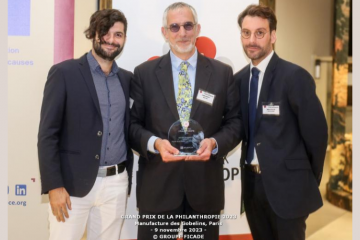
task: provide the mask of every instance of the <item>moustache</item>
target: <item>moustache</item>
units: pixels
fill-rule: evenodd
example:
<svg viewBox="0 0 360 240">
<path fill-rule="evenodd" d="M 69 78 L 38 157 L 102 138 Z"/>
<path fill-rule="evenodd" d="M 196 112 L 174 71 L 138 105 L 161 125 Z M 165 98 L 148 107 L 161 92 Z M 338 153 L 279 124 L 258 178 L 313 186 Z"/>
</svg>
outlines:
<svg viewBox="0 0 360 240">
<path fill-rule="evenodd" d="M 176 42 L 189 41 L 191 40 L 187 38 L 183 38 L 181 39 L 177 39 Z"/>
<path fill-rule="evenodd" d="M 246 45 L 246 48 L 251 48 L 249 47 L 254 48 L 260 48 L 260 46 L 256 45 Z"/>
<path fill-rule="evenodd" d="M 100 39 L 100 44 L 104 44 L 116 47 L 120 48 L 121 47 L 120 44 L 110 43 L 102 40 L 102 42 Z"/>
</svg>

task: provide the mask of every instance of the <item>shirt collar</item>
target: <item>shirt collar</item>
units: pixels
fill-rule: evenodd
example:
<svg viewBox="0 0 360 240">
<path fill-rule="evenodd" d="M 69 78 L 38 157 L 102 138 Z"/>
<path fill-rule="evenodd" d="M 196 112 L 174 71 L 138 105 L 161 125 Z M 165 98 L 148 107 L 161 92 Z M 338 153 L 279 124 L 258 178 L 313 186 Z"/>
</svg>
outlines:
<svg viewBox="0 0 360 240">
<path fill-rule="evenodd" d="M 87 59 L 89 63 L 90 69 L 93 71 L 100 72 L 104 73 L 103 72 L 99 64 L 95 58 L 92 53 L 92 50 L 90 50 L 87 55 Z M 113 62 L 110 74 L 118 74 L 116 73 L 120 70 L 119 69 L 115 61 L 113 61 Z"/>
<path fill-rule="evenodd" d="M 264 73 L 274 53 L 273 49 L 272 52 L 264 59 L 256 66 L 253 65 L 251 61 L 250 66 L 250 72 L 254 66 L 255 67 L 262 73 Z"/>
<path fill-rule="evenodd" d="M 180 64 L 185 61 L 183 60 L 179 58 L 170 50 L 170 55 L 172 66 L 175 66 L 179 71 L 180 69 Z M 196 69 L 198 54 L 196 47 L 195 46 L 195 51 L 193 55 L 187 60 L 186 61 L 187 62 L 191 65 L 188 66 Z"/>
</svg>

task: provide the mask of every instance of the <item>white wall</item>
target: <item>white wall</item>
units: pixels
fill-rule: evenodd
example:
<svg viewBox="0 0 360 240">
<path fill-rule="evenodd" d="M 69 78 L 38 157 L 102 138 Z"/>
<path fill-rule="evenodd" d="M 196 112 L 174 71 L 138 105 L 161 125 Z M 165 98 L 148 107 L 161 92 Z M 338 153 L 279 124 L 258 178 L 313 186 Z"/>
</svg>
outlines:
<svg viewBox="0 0 360 240">
<path fill-rule="evenodd" d="M 277 41 L 275 46 L 275 50 L 280 57 L 284 59 L 300 65 L 313 75 L 314 67 L 312 55 L 323 56 L 328 56 L 332 55 L 333 43 L 334 39 L 333 34 L 333 26 L 334 0 L 276 0 L 276 13 L 278 22 L 277 27 Z"/>
<path fill-rule="evenodd" d="M 48 224 L 47 217 L 48 195 L 39 195 L 41 191 L 37 151 L 37 136 L 44 85 L 50 68 L 53 64 L 54 46 L 54 1 L 30 0 L 30 36 L 8 36 L 8 48 L 15 49 L 15 53 L 7 53 L 8 60 L 32 60 L 32 65 L 6 65 L 8 72 L 8 134 L 8 170 L 9 176 L 8 181 L 9 191 L 7 195 L 8 201 L 15 203 L 7 206 L 8 210 L 9 240 L 18 240 L 22 239 L 39 240 L 48 239 Z M 90 16 L 97 8 L 97 0 L 75 0 L 75 57 L 78 57 L 91 49 L 91 42 L 85 38 L 83 32 L 88 25 Z M 26 185 L 27 190 L 25 196 L 17 195 L 15 186 L 19 184 Z M 7 166 L 2 163 L 2 167 Z"/>
<path fill-rule="evenodd" d="M 8 230 L 7 215 L 8 217 L 7 193 L 4 191 L 7 187 L 7 182 L 8 176 L 7 169 L 8 163 L 7 159 L 8 155 L 8 146 L 7 141 L 8 133 L 7 126 L 8 120 L 7 89 L 8 76 L 7 71 L 7 66 L 6 62 L 7 58 L 7 8 L 7 1 L 0 1 L 0 37 L 2 45 L 0 55 L 0 72 L 2 76 L 0 83 L 0 107 L 1 111 L 0 120 L 0 150 L 1 154 L 0 163 L 1 166 L 0 171 L 0 189 L 2 189 L 0 193 L 0 213 L 1 211 L 0 220 L 0 239 L 7 239 L 8 234 Z"/>
<path fill-rule="evenodd" d="M 74 34 L 74 58 L 78 58 L 82 56 L 84 53 L 89 51 L 92 47 L 92 42 L 85 37 L 84 31 L 88 28 L 90 20 L 91 15 L 97 10 L 97 0 L 75 0 L 75 14 L 74 21 L 75 19 Z"/>
</svg>

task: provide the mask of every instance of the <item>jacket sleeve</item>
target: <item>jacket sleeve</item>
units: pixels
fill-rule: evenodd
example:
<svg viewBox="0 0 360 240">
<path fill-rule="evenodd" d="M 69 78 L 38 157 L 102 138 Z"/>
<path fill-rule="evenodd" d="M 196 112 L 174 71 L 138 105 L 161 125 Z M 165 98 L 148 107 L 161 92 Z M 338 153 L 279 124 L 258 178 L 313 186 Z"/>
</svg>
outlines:
<svg viewBox="0 0 360 240">
<path fill-rule="evenodd" d="M 224 157 L 234 148 L 240 143 L 242 135 L 241 131 L 242 131 L 241 125 L 240 112 L 239 113 L 240 105 L 240 101 L 238 88 L 235 83 L 232 70 L 230 67 L 227 67 L 226 75 L 226 79 L 223 80 L 227 82 L 227 89 L 226 100 L 226 104 L 225 108 L 223 112 L 223 119 L 221 127 L 219 131 L 212 136 L 216 139 L 219 148 L 218 153 L 218 157 Z"/>
<path fill-rule="evenodd" d="M 142 156 L 148 159 L 147 145 L 148 141 L 153 134 L 145 128 L 145 108 L 144 90 L 141 81 L 140 71 L 136 67 L 134 71 L 134 76 L 131 82 L 131 87 L 130 96 L 134 101 L 131 109 L 130 128 L 129 134 L 130 146 Z"/>
<path fill-rule="evenodd" d="M 314 81 L 310 74 L 300 67 L 294 73 L 288 86 L 288 97 L 292 110 L 296 114 L 301 135 L 305 144 L 306 149 L 312 168 L 312 170 L 319 185 L 321 180 L 327 145 L 327 125 L 324 113 L 320 102 L 316 94 Z"/>
<path fill-rule="evenodd" d="M 61 70 L 55 65 L 50 69 L 44 91 L 38 137 L 38 153 L 42 190 L 42 194 L 46 193 L 50 190 L 64 186 L 61 172 L 59 146 L 59 140 L 63 119 L 66 100 L 66 88 L 63 76 Z"/>
</svg>

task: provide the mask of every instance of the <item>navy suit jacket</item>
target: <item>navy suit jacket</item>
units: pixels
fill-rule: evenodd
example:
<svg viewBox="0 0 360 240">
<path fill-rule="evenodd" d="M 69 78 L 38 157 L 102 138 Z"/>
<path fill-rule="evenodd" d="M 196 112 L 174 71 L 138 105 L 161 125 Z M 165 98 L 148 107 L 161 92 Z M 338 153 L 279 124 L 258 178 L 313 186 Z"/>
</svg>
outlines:
<svg viewBox="0 0 360 240">
<path fill-rule="evenodd" d="M 38 138 L 38 151 L 42 190 L 42 194 L 46 193 L 50 190 L 61 187 L 65 188 L 71 196 L 82 197 L 88 194 L 95 182 L 97 175 L 100 161 L 96 155 L 100 156 L 101 152 L 102 137 L 98 135 L 99 131 L 103 132 L 103 126 L 101 113 L 98 98 L 88 62 L 85 54 L 79 59 L 65 61 L 55 65 L 50 69 L 45 87 L 44 92 Z M 124 92 L 126 102 L 126 106 L 124 126 L 126 143 L 128 144 L 128 131 L 130 120 L 129 99 L 130 81 L 132 77 L 132 73 L 122 69 L 117 73 Z M 129 194 L 131 187 L 133 156 L 132 152 L 128 145 L 128 151 L 126 165 L 129 177 Z"/>
<path fill-rule="evenodd" d="M 299 66 L 283 60 L 274 53 L 266 69 L 259 97 L 255 125 L 255 147 L 261 171 L 265 191 L 272 208 L 278 216 L 286 219 L 304 216 L 316 210 L 322 206 L 322 200 L 318 188 L 321 180 L 327 145 L 327 125 L 323 110 L 315 91 L 315 83 L 310 74 Z M 240 92 L 241 104 L 240 110 L 244 129 L 240 166 L 243 171 L 247 152 L 248 130 L 248 105 L 250 70 L 250 66 L 248 65 L 235 74 L 235 80 Z M 272 103 L 280 106 L 280 115 L 263 115 L 263 107 Z M 242 183 L 244 183 L 244 174 L 242 174 Z"/>
</svg>

